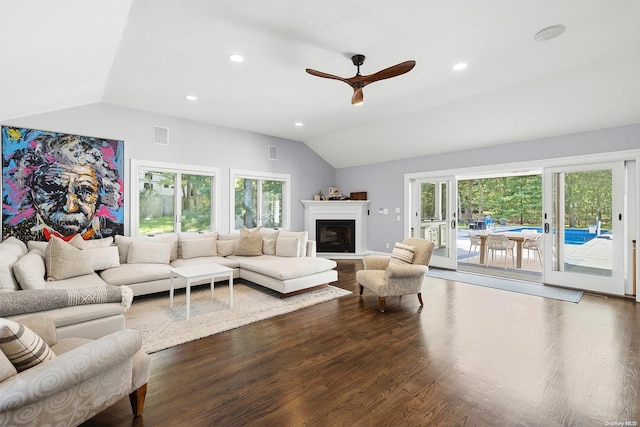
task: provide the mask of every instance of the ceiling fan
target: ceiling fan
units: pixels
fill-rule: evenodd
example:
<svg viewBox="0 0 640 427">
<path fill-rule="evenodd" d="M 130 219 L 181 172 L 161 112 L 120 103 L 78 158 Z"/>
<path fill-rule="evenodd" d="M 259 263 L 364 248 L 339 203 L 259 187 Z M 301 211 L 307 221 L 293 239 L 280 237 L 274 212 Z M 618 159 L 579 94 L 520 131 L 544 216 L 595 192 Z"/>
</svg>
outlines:
<svg viewBox="0 0 640 427">
<path fill-rule="evenodd" d="M 354 77 L 348 78 L 344 78 L 330 74 L 307 68 L 306 72 L 312 75 L 324 78 L 339 80 L 345 82 L 354 89 L 354 91 L 351 102 L 355 106 L 363 103 L 363 93 L 362 89 L 369 84 L 377 81 L 394 77 L 407 73 L 415 66 L 416 62 L 412 60 L 406 61 L 382 70 L 370 75 L 360 75 L 360 66 L 364 64 L 365 56 L 361 54 L 352 55 L 352 62 L 357 68 L 357 73 Z"/>
</svg>

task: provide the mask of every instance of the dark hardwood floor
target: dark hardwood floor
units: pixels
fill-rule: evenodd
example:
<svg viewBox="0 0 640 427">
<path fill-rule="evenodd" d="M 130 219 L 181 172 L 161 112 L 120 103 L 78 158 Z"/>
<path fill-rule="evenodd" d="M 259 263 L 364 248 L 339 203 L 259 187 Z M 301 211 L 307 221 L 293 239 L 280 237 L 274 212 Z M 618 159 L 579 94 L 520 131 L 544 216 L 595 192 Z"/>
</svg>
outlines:
<svg viewBox="0 0 640 427">
<path fill-rule="evenodd" d="M 577 426 L 636 425 L 640 422 L 640 306 L 629 299 L 586 296 L 576 304 L 431 278 L 423 291 L 424 307 L 420 307 L 415 296 L 388 298 L 386 312 L 380 314 L 376 297 L 366 293 L 362 299 L 358 296 L 354 273 L 363 266 L 360 261 L 339 261 L 339 287 L 354 291 L 351 295 L 152 354 L 152 369 L 143 416 L 133 419 L 127 397 L 89 421 L 85 426 L 456 426 Z"/>
</svg>

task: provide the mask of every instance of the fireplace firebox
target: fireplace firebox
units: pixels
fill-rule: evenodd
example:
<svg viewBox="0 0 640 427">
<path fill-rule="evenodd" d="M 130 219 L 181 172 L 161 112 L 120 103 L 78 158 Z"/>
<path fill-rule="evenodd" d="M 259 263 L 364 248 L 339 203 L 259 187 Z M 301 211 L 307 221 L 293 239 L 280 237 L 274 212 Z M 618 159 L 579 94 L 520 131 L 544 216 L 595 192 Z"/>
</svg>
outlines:
<svg viewBox="0 0 640 427">
<path fill-rule="evenodd" d="M 317 252 L 350 253 L 355 253 L 356 247 L 356 239 L 355 220 L 330 220 L 316 219 L 316 238 Z"/>
</svg>

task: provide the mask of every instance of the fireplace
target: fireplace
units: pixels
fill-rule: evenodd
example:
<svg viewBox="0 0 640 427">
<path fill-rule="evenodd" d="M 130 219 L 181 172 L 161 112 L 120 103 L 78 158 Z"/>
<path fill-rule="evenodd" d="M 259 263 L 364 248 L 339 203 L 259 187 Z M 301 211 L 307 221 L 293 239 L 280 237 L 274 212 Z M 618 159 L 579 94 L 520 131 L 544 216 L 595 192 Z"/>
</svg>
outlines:
<svg viewBox="0 0 640 427">
<path fill-rule="evenodd" d="M 318 219 L 316 222 L 316 238 L 317 252 L 327 253 L 328 252 L 355 253 L 355 220 L 324 220 Z"/>
<path fill-rule="evenodd" d="M 357 201 L 353 200 L 343 201 L 320 201 L 302 200 L 305 209 L 304 226 L 309 235 L 309 239 L 316 241 L 316 251 L 319 256 L 330 258 L 360 258 L 366 253 L 367 243 L 367 233 L 368 201 Z"/>
</svg>

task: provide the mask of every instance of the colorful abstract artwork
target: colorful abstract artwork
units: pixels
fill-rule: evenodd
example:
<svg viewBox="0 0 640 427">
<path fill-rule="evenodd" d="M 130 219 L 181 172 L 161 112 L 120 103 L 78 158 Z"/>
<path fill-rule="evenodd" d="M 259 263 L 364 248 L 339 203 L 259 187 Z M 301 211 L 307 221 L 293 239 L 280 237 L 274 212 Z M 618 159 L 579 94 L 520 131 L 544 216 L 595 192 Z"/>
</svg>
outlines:
<svg viewBox="0 0 640 427">
<path fill-rule="evenodd" d="M 51 234 L 69 240 L 79 234 L 86 240 L 122 234 L 124 230 L 124 191 L 123 141 L 111 140 L 30 129 L 2 126 L 2 227 L 3 239 L 13 236 L 23 241 L 34 240 L 48 240 Z"/>
</svg>

